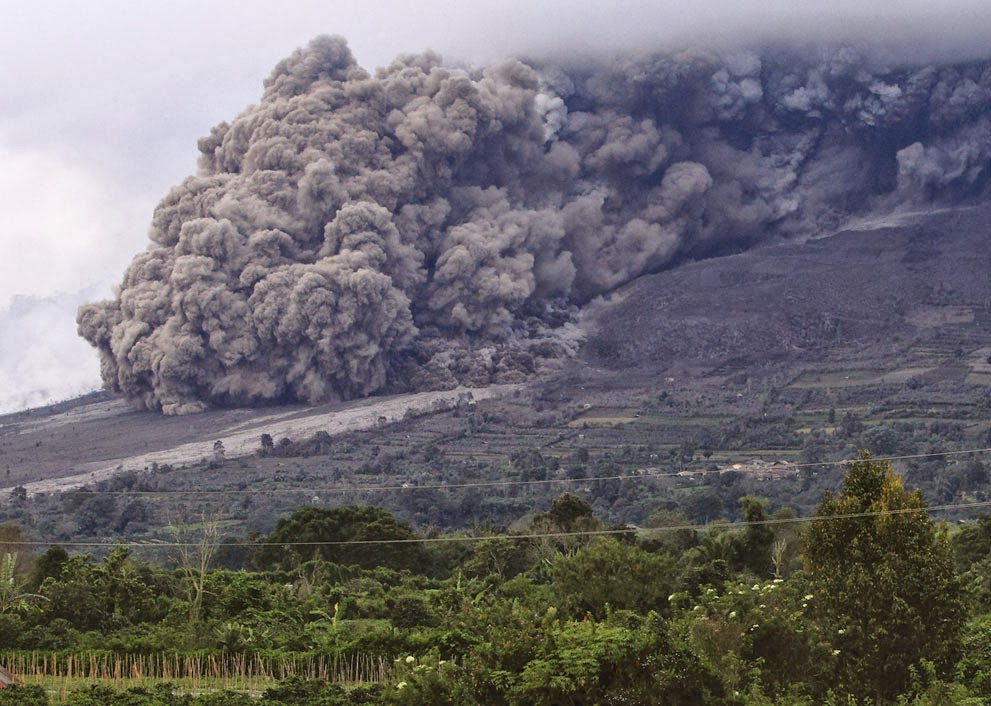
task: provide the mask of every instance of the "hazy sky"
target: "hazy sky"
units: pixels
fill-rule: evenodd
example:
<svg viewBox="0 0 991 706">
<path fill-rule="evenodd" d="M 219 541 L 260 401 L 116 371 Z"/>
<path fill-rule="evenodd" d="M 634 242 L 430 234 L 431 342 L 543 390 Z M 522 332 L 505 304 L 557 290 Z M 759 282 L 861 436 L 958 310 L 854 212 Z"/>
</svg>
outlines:
<svg viewBox="0 0 991 706">
<path fill-rule="evenodd" d="M 96 356 L 75 334 L 74 311 L 80 301 L 107 297 L 133 255 L 144 248 L 152 208 L 171 186 L 195 170 L 196 139 L 259 98 L 262 81 L 277 61 L 319 33 L 345 35 L 360 64 L 371 70 L 398 54 L 434 48 L 448 60 L 476 64 L 516 54 L 594 55 L 637 46 L 724 42 L 786 36 L 812 40 L 857 32 L 857 40 L 893 42 L 914 52 L 977 53 L 991 38 L 991 4 L 985 0 L 797 2 L 793 0 L 648 0 L 621 2 L 510 0 L 484 4 L 471 1 L 307 0 L 303 1 L 209 0 L 94 0 L 90 3 L 0 0 L 0 283 L 0 412 L 74 395 L 100 386 Z"/>
</svg>

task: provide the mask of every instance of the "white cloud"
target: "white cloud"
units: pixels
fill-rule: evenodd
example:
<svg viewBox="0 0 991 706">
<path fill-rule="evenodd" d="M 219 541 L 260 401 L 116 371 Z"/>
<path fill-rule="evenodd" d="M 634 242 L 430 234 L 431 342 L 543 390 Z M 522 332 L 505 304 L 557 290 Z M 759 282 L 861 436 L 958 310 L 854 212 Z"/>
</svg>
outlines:
<svg viewBox="0 0 991 706">
<path fill-rule="evenodd" d="M 5 333 L 0 339 L 0 414 L 71 398 L 100 388 L 99 368 L 96 352 L 75 334 L 74 316 L 76 307 L 84 300 L 92 298 L 96 293 L 91 290 L 55 297 L 17 297 L 5 308 L 0 308 L 0 329 Z"/>
<path fill-rule="evenodd" d="M 0 143 L 0 213 L 4 214 L 0 235 L 0 307 L 6 307 L 15 295 L 45 295 L 55 292 L 76 291 L 93 283 L 119 279 L 125 265 L 144 236 L 144 231 L 133 232 L 134 224 L 151 220 L 148 203 L 128 193 L 103 175 L 54 151 L 37 148 L 19 149 Z"/>
</svg>

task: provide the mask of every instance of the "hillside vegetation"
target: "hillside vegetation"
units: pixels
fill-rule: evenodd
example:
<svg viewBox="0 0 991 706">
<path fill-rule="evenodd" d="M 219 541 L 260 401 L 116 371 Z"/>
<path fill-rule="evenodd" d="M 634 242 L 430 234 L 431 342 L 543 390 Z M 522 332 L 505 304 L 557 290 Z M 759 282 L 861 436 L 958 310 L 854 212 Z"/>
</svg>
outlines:
<svg viewBox="0 0 991 706">
<path fill-rule="evenodd" d="M 259 704 L 243 691 L 228 690 L 234 671 L 264 695 L 260 703 L 484 704 L 760 704 L 865 703 L 964 704 L 991 697 L 988 667 L 991 524 L 987 518 L 952 535 L 928 518 L 920 494 L 908 491 L 889 465 L 864 456 L 848 466 L 840 492 L 824 496 L 811 523 L 768 518 L 765 501 L 749 496 L 741 500 L 745 523 L 693 531 L 678 515 L 658 513 L 652 530 L 635 531 L 606 524 L 577 496 L 564 494 L 513 533 L 423 535 L 375 507 L 301 508 L 278 524 L 273 534 L 237 543 L 217 541 L 216 527 L 206 524 L 172 546 L 172 569 L 120 547 L 98 562 L 52 546 L 18 572 L 5 563 L 0 629 L 6 664 L 30 665 L 38 673 L 21 673 L 29 685 L 0 693 L 0 703 L 46 703 L 44 673 L 60 675 L 68 704 Z M 167 681 L 209 678 L 228 689 L 208 696 L 184 695 Z M 5 526 L 5 549 L 24 548 L 15 527 Z"/>
</svg>

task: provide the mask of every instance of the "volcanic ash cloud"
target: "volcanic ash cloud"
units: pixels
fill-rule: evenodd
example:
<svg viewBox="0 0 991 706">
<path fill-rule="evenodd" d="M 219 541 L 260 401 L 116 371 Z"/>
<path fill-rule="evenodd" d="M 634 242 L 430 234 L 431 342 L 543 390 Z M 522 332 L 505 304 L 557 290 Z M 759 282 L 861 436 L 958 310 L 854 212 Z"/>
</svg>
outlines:
<svg viewBox="0 0 991 706">
<path fill-rule="evenodd" d="M 154 211 L 148 248 L 133 259 L 114 300 L 84 305 L 77 314 L 80 334 L 101 352 L 103 383 L 144 407 L 178 415 L 211 406 L 296 401 L 313 403 L 385 392 L 516 380 L 573 353 L 573 337 L 561 335 L 582 303 L 675 261 L 731 252 L 774 238 L 802 237 L 839 226 L 850 215 L 884 204 L 966 198 L 982 188 L 991 152 L 991 65 L 887 66 L 845 46 L 795 51 L 652 54 L 575 67 L 512 60 L 477 71 L 448 68 L 433 53 L 402 57 L 373 76 L 357 66 L 343 38 L 323 36 L 279 63 L 265 82 L 261 101 L 199 141 L 199 172 L 170 191 Z"/>
</svg>

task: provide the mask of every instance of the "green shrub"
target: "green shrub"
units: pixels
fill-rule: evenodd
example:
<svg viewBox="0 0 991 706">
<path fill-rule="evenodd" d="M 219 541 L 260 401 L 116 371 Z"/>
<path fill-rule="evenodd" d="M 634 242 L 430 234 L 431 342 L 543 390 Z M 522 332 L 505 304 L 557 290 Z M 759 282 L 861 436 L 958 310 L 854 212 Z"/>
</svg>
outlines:
<svg viewBox="0 0 991 706">
<path fill-rule="evenodd" d="M 49 701 L 47 695 L 42 687 L 35 685 L 12 685 L 0 690 L 0 706 L 49 706 Z"/>
</svg>

